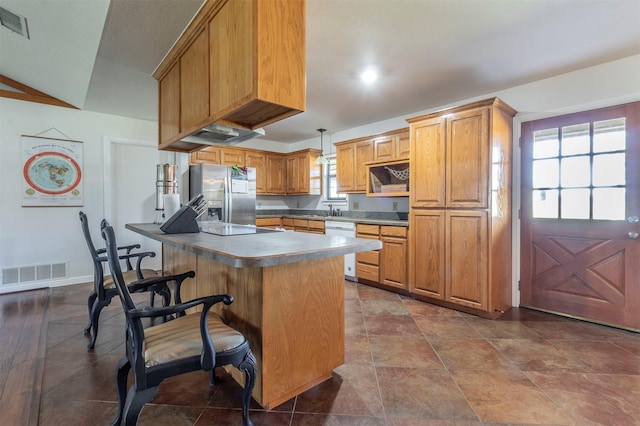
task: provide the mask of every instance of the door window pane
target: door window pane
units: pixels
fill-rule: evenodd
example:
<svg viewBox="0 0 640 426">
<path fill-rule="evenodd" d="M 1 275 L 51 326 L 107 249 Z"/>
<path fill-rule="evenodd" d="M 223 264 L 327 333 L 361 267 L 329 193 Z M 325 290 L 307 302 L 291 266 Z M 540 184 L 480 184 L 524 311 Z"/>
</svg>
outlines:
<svg viewBox="0 0 640 426">
<path fill-rule="evenodd" d="M 590 171 L 589 156 L 582 156 L 578 157 L 563 158 L 561 164 L 562 172 L 561 187 L 588 187 L 590 183 Z"/>
<path fill-rule="evenodd" d="M 558 159 L 551 159 L 549 160 L 538 160 L 533 162 L 533 188 L 556 188 L 559 184 L 559 164 Z"/>
<path fill-rule="evenodd" d="M 594 156 L 593 163 L 593 186 L 609 186 L 624 185 L 626 180 L 625 176 L 626 172 L 625 167 L 625 153 L 620 153 L 616 154 L 605 154 Z"/>
<path fill-rule="evenodd" d="M 540 218 L 558 218 L 558 190 L 533 190 L 533 217 Z"/>
<path fill-rule="evenodd" d="M 595 188 L 593 191 L 593 219 L 598 220 L 625 220 L 625 192 L 624 188 Z"/>
<path fill-rule="evenodd" d="M 558 128 L 547 129 L 534 132 L 533 143 L 533 158 L 541 158 L 558 157 L 559 149 Z"/>
<path fill-rule="evenodd" d="M 561 207 L 561 218 L 566 219 L 589 219 L 590 211 L 590 189 L 566 189 L 561 191 L 561 198 L 562 202 Z"/>
<path fill-rule="evenodd" d="M 590 137 L 589 130 L 590 128 L 589 123 L 586 123 L 577 125 L 564 127 L 562 129 L 562 137 L 561 152 L 563 156 L 566 156 L 580 154 L 588 154 L 590 151 Z"/>
<path fill-rule="evenodd" d="M 595 153 L 626 150 L 626 143 L 625 118 L 618 118 L 616 119 L 594 122 L 593 150 Z"/>
</svg>

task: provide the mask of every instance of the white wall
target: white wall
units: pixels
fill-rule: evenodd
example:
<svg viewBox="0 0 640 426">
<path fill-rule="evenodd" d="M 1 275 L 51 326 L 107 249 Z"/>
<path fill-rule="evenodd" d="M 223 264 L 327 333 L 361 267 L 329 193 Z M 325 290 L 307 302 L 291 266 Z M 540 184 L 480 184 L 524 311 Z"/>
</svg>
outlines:
<svg viewBox="0 0 640 426">
<path fill-rule="evenodd" d="M 4 98 L 0 99 L 0 272 L 3 268 L 62 262 L 68 262 L 68 278 L 46 282 L 41 281 L 15 286 L 3 286 L 0 276 L 0 292 L 11 291 L 44 286 L 92 281 L 93 269 L 86 244 L 82 235 L 78 215 L 80 209 L 86 213 L 92 226 L 93 239 L 99 238 L 98 228 L 100 220 L 107 215 L 103 201 L 105 193 L 103 138 L 109 137 L 145 141 L 157 141 L 157 123 L 45 105 Z M 83 207 L 22 207 L 22 191 L 21 170 L 22 164 L 21 135 L 39 135 L 46 137 L 83 141 L 84 203 Z M 156 189 L 150 188 L 151 194 Z"/>
</svg>

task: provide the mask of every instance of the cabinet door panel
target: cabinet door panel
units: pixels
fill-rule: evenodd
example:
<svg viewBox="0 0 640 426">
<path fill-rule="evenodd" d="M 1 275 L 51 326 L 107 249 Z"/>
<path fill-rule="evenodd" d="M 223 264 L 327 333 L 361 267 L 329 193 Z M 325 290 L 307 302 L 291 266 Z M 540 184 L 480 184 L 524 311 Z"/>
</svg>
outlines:
<svg viewBox="0 0 640 426">
<path fill-rule="evenodd" d="M 231 148 L 220 148 L 220 164 L 234 166 L 232 165 L 245 166 L 245 152 L 240 150 L 236 150 Z"/>
<path fill-rule="evenodd" d="M 378 138 L 374 140 L 374 161 L 390 161 L 395 159 L 395 136 L 387 136 L 389 137 Z"/>
<path fill-rule="evenodd" d="M 350 192 L 355 191 L 355 172 L 354 168 L 355 154 L 355 144 L 344 144 L 336 147 L 336 168 L 337 188 L 339 193 Z"/>
<path fill-rule="evenodd" d="M 181 130 L 194 129 L 199 124 L 206 120 L 209 115 L 209 79 L 208 32 L 206 27 L 197 37 L 181 57 L 180 62 L 180 102 Z"/>
<path fill-rule="evenodd" d="M 175 63 L 167 74 L 159 83 L 159 112 L 160 120 L 159 135 L 160 144 L 168 141 L 180 132 L 180 73 L 179 64 Z"/>
<path fill-rule="evenodd" d="M 447 198 L 447 207 L 487 208 L 488 190 L 488 157 L 489 138 L 488 131 L 488 108 L 483 108 L 457 114 L 447 120 Z"/>
<path fill-rule="evenodd" d="M 444 119 L 437 118 L 411 125 L 412 138 L 411 143 L 411 162 L 410 177 L 411 187 L 410 198 L 412 207 L 445 207 L 445 124 Z"/>
<path fill-rule="evenodd" d="M 293 194 L 298 192 L 298 159 L 294 156 L 288 156 L 286 159 L 286 190 L 287 194 Z"/>
<path fill-rule="evenodd" d="M 410 227 L 412 249 L 410 255 L 411 270 L 410 275 L 410 292 L 439 299 L 444 301 L 445 281 L 445 212 L 441 210 L 415 210 L 411 212 Z"/>
<path fill-rule="evenodd" d="M 446 251 L 447 278 L 446 283 L 446 300 L 454 303 L 484 310 L 487 308 L 487 291 L 488 287 L 487 262 L 488 247 L 487 242 L 487 223 L 488 213 L 483 211 L 447 211 L 446 218 L 447 222 L 446 233 L 447 246 Z"/>
<path fill-rule="evenodd" d="M 267 171 L 267 175 L 266 192 L 270 194 L 285 194 L 285 179 L 286 175 L 285 164 L 285 158 L 281 155 L 275 155 L 266 153 Z"/>
<path fill-rule="evenodd" d="M 363 193 L 366 189 L 366 169 L 363 163 L 373 161 L 374 157 L 374 147 L 372 141 L 364 141 L 356 144 L 355 151 L 355 162 L 353 166 L 355 170 L 355 190 Z"/>
<path fill-rule="evenodd" d="M 383 246 L 381 254 L 382 259 L 380 270 L 380 279 L 382 283 L 400 288 L 405 289 L 407 284 L 407 241 L 405 238 L 383 237 L 381 239 Z"/>
<path fill-rule="evenodd" d="M 253 152 L 249 151 L 245 153 L 245 165 L 248 167 L 252 167 L 256 169 L 256 194 L 262 194 L 266 192 L 266 161 L 264 152 Z"/>
<path fill-rule="evenodd" d="M 406 159 L 410 157 L 410 132 L 408 131 L 398 135 L 396 141 L 396 159 Z"/>
<path fill-rule="evenodd" d="M 201 150 L 191 153 L 191 164 L 198 164 L 202 163 L 213 164 L 220 164 L 220 149 L 216 147 L 208 147 Z"/>
</svg>

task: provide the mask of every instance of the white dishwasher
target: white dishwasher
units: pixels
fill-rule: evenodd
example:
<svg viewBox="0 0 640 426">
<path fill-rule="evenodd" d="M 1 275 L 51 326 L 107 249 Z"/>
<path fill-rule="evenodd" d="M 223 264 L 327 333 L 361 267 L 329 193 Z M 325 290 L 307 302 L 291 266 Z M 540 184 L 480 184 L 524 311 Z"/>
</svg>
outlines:
<svg viewBox="0 0 640 426">
<path fill-rule="evenodd" d="M 356 232 L 355 223 L 338 221 L 325 221 L 325 235 L 334 236 L 339 236 L 351 238 L 356 238 Z M 344 267 L 345 278 L 351 281 L 357 281 L 356 276 L 356 262 L 355 253 L 345 254 Z"/>
</svg>

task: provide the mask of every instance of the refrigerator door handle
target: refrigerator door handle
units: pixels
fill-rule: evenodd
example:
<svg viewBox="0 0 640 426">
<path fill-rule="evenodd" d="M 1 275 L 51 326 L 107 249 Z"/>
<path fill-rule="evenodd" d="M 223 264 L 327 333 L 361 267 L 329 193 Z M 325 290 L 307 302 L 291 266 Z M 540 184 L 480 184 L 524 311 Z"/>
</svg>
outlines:
<svg viewBox="0 0 640 426">
<path fill-rule="evenodd" d="M 228 176 L 224 178 L 224 183 L 223 210 L 223 218 L 220 219 L 224 222 L 230 222 L 232 207 L 231 185 L 231 180 Z"/>
</svg>

